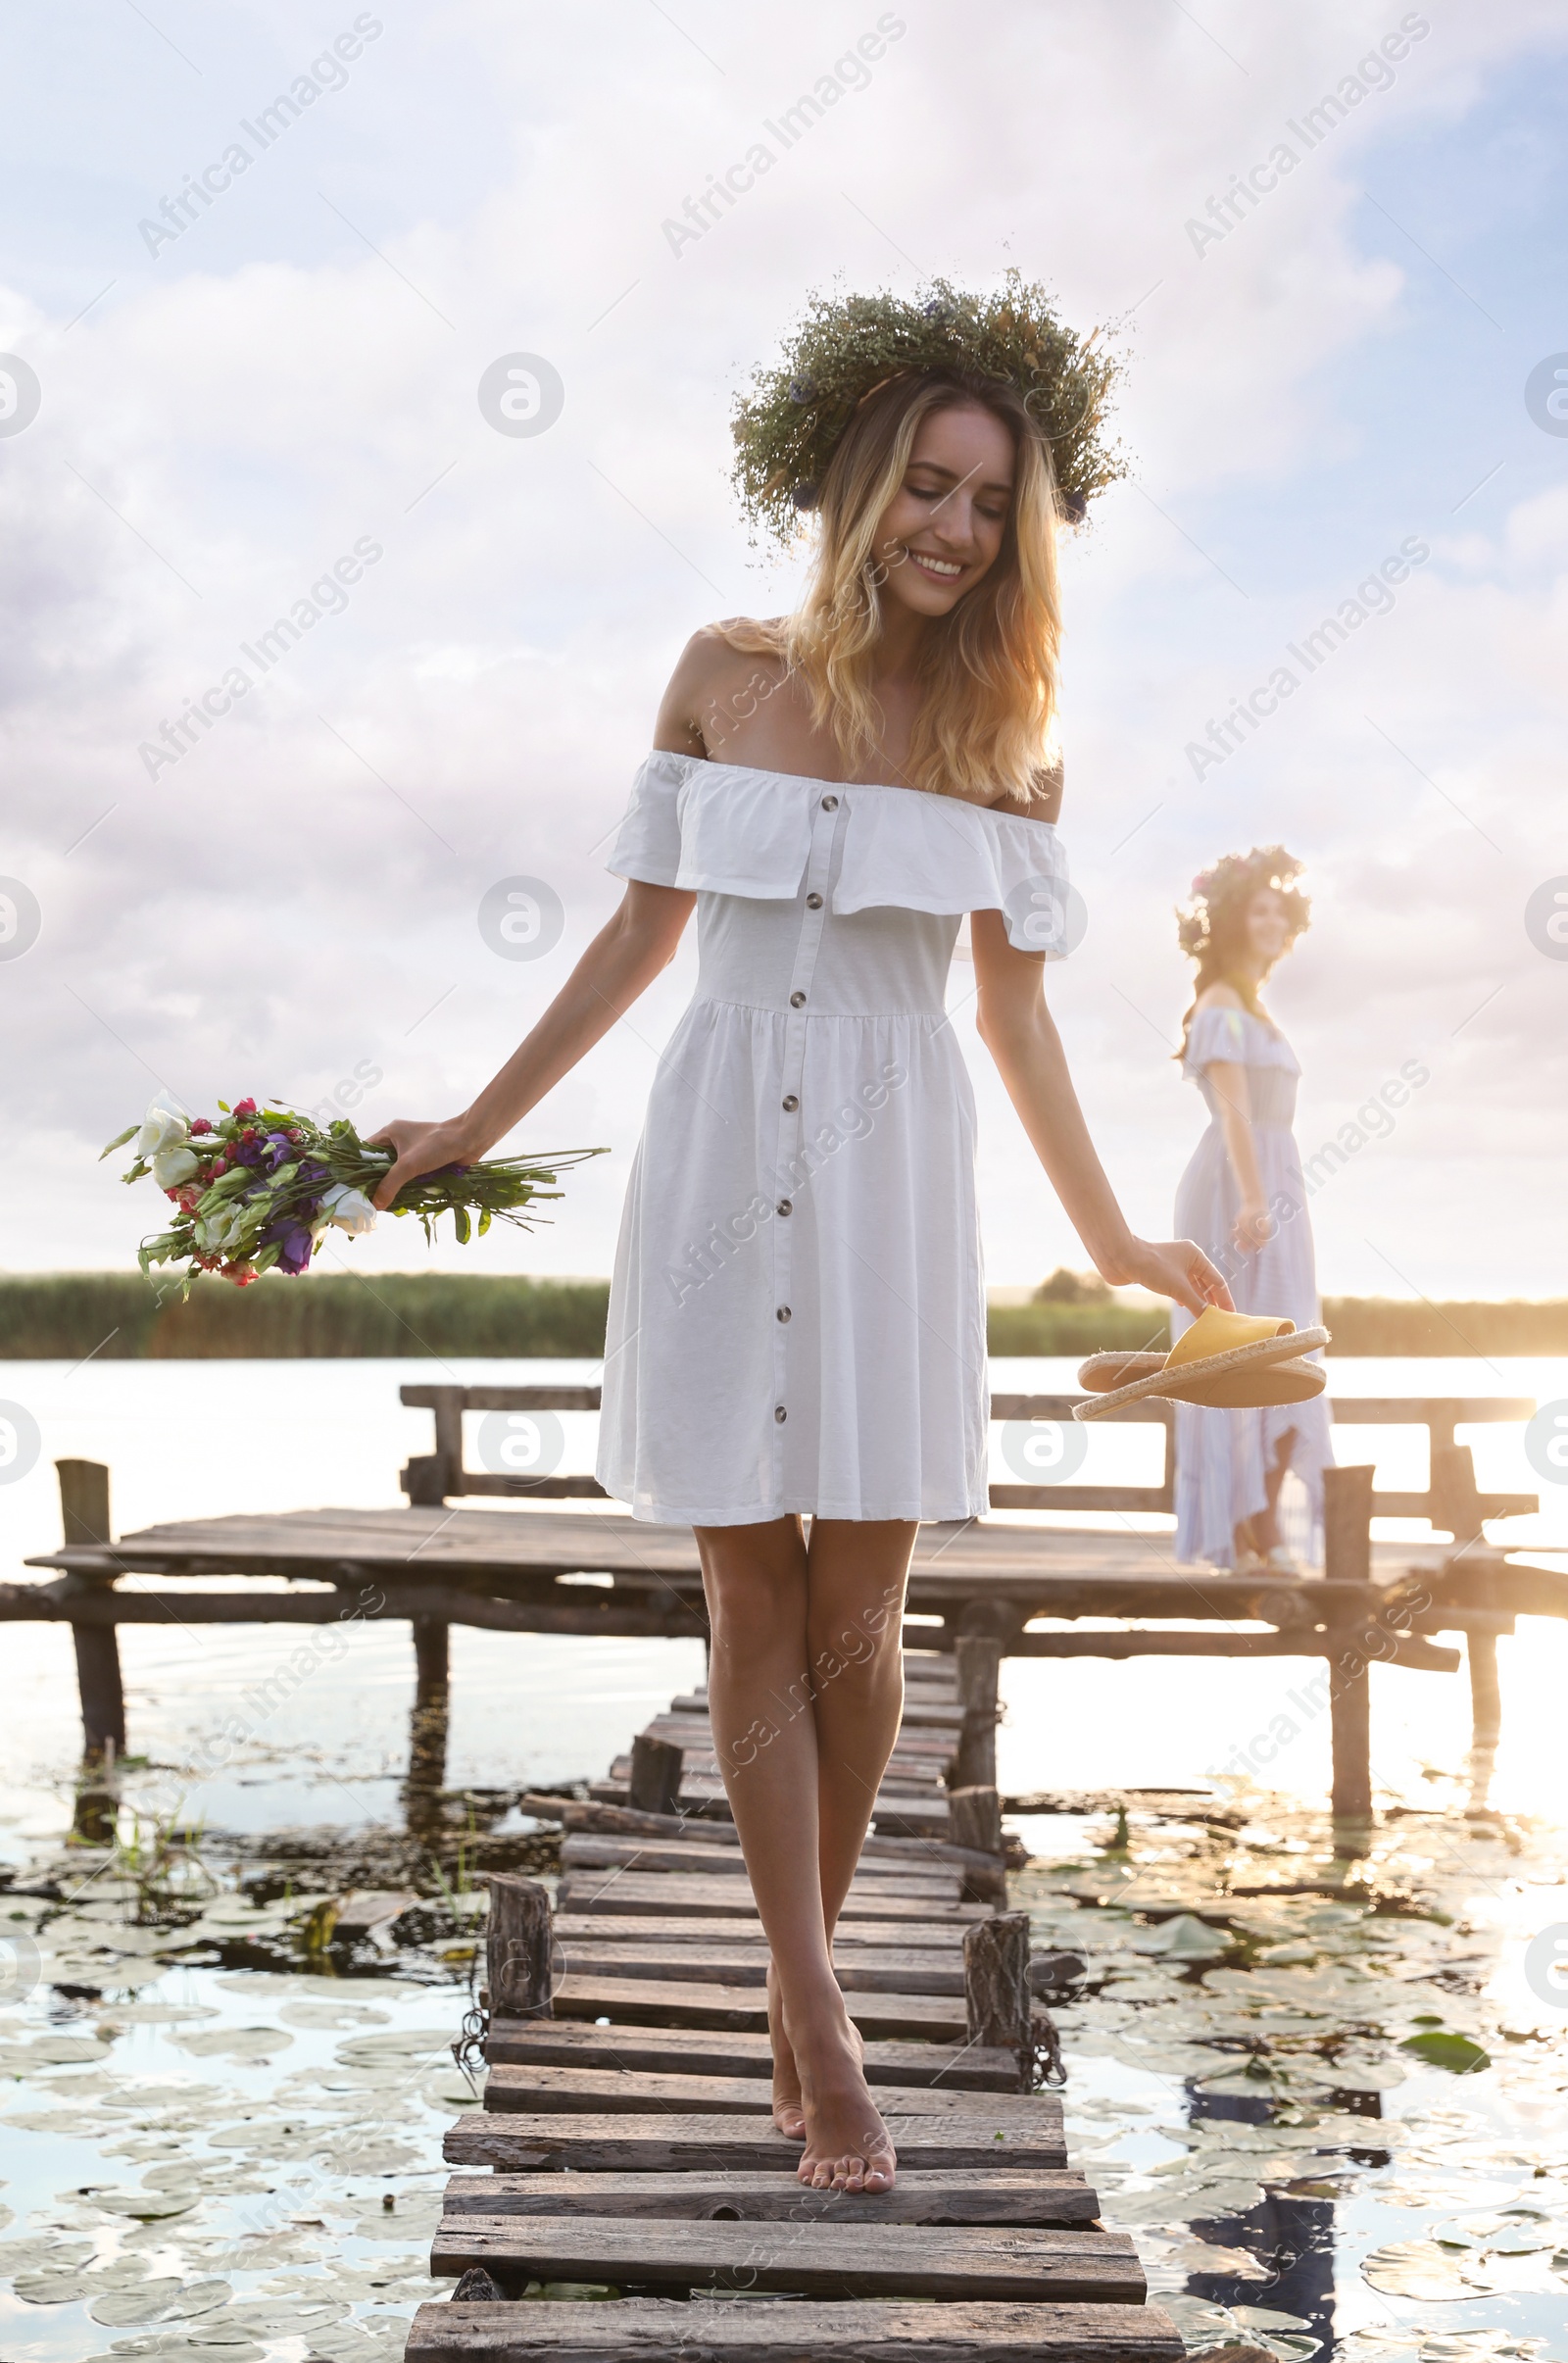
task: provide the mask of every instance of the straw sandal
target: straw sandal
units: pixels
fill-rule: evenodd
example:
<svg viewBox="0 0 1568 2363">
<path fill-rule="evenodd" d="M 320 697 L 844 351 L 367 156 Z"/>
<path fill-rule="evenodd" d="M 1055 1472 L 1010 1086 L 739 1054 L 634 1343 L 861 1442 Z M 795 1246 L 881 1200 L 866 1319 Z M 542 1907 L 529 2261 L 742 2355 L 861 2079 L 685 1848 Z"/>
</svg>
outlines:
<svg viewBox="0 0 1568 2363">
<path fill-rule="evenodd" d="M 1320 1326 L 1298 1330 L 1289 1319 L 1225 1313 L 1210 1305 L 1191 1324 L 1168 1355 L 1102 1353 L 1090 1356 L 1077 1375 L 1092 1399 L 1075 1404 L 1074 1417 L 1081 1421 L 1102 1418 L 1125 1404 L 1151 1398 L 1223 1408 L 1262 1408 L 1308 1400 L 1322 1393 L 1327 1381 L 1323 1364 L 1304 1358 L 1330 1343 L 1330 1332 Z"/>
</svg>

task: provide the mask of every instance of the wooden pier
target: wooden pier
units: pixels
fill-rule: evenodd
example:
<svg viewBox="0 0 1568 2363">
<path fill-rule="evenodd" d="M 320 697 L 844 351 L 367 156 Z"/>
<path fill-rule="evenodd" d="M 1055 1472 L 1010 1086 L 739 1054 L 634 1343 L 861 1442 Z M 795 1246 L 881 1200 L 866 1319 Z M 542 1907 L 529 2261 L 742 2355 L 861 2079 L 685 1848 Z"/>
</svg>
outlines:
<svg viewBox="0 0 1568 2363">
<path fill-rule="evenodd" d="M 1167 2315 L 1151 2305 L 1133 2241 L 1101 2226 L 1096 2192 L 1067 2163 L 1059 2096 L 1037 2086 L 1051 2030 L 1033 1992 L 1082 1965 L 1057 1956 L 1031 1966 L 1027 1915 L 1007 1911 L 996 1788 L 948 1789 L 978 1720 L 996 1724 L 987 1655 L 968 1652 L 961 1680 L 953 1656 L 906 1653 L 906 1718 L 884 1797 L 945 1794 L 975 1845 L 907 1836 L 879 1805 L 835 1945 L 841 1985 L 901 2160 L 895 2190 L 876 2195 L 806 2191 L 794 2177 L 801 2149 L 771 2127 L 764 1944 L 732 1823 L 697 1766 L 712 1760 L 705 1695 L 682 1696 L 640 1736 L 591 1802 L 553 1805 L 564 1828 L 560 1892 L 512 1876 L 491 1880 L 484 2115 L 458 2121 L 444 2143 L 451 2177 L 430 2269 L 457 2282 L 452 2299 L 419 2308 L 407 2346 L 408 2363 L 620 2363 L 627 2354 L 690 2363 L 1178 2363 L 1184 2344 Z M 659 1810 L 698 1783 L 699 1815 Z"/>
<path fill-rule="evenodd" d="M 1495 1746 L 1500 1724 L 1495 1645 L 1521 1615 L 1568 1616 L 1568 1576 L 1511 1553 L 1486 1527 L 1537 1509 L 1536 1496 L 1481 1493 L 1459 1427 L 1531 1416 L 1530 1399 L 1328 1400 L 1340 1426 L 1422 1426 L 1429 1436 L 1429 1481 L 1421 1490 L 1378 1491 L 1368 1463 L 1327 1471 L 1324 1574 L 1228 1573 L 1176 1563 L 1168 1533 L 1051 1530 L 1005 1522 L 1014 1511 L 1169 1512 L 1175 1496 L 1171 1405 L 1136 1403 L 1111 1417 L 1164 1429 L 1164 1467 L 1158 1486 L 994 1485 L 991 1503 L 1003 1518 L 920 1529 L 910 1571 L 905 1647 L 950 1653 L 984 1642 L 1000 1656 L 1317 1657 L 1330 1671 L 1334 1815 L 1363 1825 L 1372 1811 L 1369 1669 L 1373 1662 L 1452 1674 L 1465 1659 L 1439 1635 L 1465 1643 L 1477 1745 Z M 597 1387 L 408 1386 L 402 1401 L 434 1412 L 436 1449 L 403 1470 L 407 1508 L 329 1508 L 190 1520 L 113 1537 L 107 1470 L 95 1462 L 60 1462 L 65 1547 L 28 1561 L 53 1581 L 0 1585 L 0 1619 L 62 1620 L 74 1630 L 88 1762 L 126 1752 L 116 1627 L 134 1622 L 324 1624 L 347 1619 L 407 1619 L 413 1631 L 416 1666 L 410 1792 L 438 1793 L 444 1780 L 451 1627 L 612 1637 L 705 1637 L 707 1620 L 696 1542 L 689 1529 L 644 1524 L 610 1506 L 592 1476 L 473 1471 L 464 1459 L 465 1415 L 597 1410 Z M 887 1809 L 905 1836 L 947 1838 L 951 1808 L 945 1793 L 902 1782 L 920 1748 L 907 1732 L 892 1768 Z M 717 1768 L 692 1731 L 682 1799 L 689 1814 L 722 1805 Z M 994 1419 L 1066 1422 L 1077 1397 L 994 1397 Z M 1426 1518 L 1431 1542 L 1372 1543 L 1375 1517 Z M 461 1506 L 461 1497 L 502 1498 L 495 1507 Z"/>
</svg>

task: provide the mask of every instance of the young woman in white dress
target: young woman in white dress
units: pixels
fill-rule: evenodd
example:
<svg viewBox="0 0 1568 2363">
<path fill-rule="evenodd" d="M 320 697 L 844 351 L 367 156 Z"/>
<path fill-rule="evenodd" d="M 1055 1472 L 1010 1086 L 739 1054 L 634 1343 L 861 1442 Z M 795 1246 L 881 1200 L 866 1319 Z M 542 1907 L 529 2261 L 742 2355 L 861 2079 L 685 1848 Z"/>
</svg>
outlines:
<svg viewBox="0 0 1568 2363">
<path fill-rule="evenodd" d="M 714 1742 L 770 1954 L 775 2123 L 804 2146 L 798 2175 L 815 2188 L 886 2191 L 896 2166 L 832 1964 L 832 1942 L 901 1720 L 903 1589 L 919 1521 L 977 1517 L 988 1508 L 985 1306 L 975 1206 L 972 1098 L 943 998 L 960 916 L 971 913 L 978 1024 L 1036 1153 L 1094 1263 L 1111 1284 L 1141 1283 L 1191 1308 L 1230 1302 L 1222 1279 L 1192 1242 L 1150 1244 L 1130 1231 L 1088 1136 L 1041 986 L 1066 891 L 1046 765 L 1055 688 L 1057 491 L 1050 442 L 1013 385 L 968 373 L 959 341 L 951 368 L 887 372 L 871 361 L 808 504 L 820 515 L 816 569 L 795 617 L 699 630 L 675 666 L 610 866 L 628 882 L 622 903 L 516 1053 L 459 1118 L 388 1126 L 397 1156 L 379 1202 L 423 1170 L 481 1157 L 573 1067 L 667 964 L 696 907 L 700 961 L 696 997 L 662 1059 L 627 1198 L 611 1297 L 599 1476 L 639 1517 L 696 1528 L 711 1627 L 710 1703 Z"/>
<path fill-rule="evenodd" d="M 1193 901 L 1180 916 L 1180 942 L 1198 968 L 1180 1055 L 1185 1075 L 1200 1086 L 1211 1119 L 1177 1188 L 1175 1222 L 1202 1245 L 1228 1278 L 1240 1311 L 1289 1317 L 1300 1329 L 1320 1321 L 1313 1243 L 1301 1166 L 1292 1128 L 1300 1070 L 1291 1047 L 1259 999 L 1261 987 L 1309 922 L 1310 906 L 1297 885 L 1301 864 L 1278 846 L 1228 856 L 1194 881 Z M 1332 1426 L 1326 1399 L 1264 1409 L 1221 1410 L 1177 1404 L 1177 1557 L 1245 1571 L 1261 1567 L 1298 1572 L 1278 1529 L 1278 1501 L 1286 1471 L 1294 1468 L 1306 1487 L 1314 1540 L 1321 1532 L 1323 1468 L 1332 1464 Z M 1179 1336 L 1187 1317 L 1177 1310 L 1171 1328 Z"/>
</svg>

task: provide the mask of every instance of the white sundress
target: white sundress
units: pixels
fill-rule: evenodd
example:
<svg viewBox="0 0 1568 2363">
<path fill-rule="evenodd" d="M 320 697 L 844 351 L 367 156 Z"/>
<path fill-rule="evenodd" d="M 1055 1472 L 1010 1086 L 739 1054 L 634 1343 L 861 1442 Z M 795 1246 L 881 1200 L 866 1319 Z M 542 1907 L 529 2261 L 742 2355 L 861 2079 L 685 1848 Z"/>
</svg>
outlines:
<svg viewBox="0 0 1568 2363">
<path fill-rule="evenodd" d="M 656 751 L 642 766 L 608 867 L 616 876 L 698 892 L 697 992 L 662 1058 L 628 1189 L 612 1284 L 597 1475 L 608 1493 L 653 1523 L 752 1524 L 794 1512 L 859 1520 L 957 1521 L 986 1511 L 988 1417 L 985 1306 L 974 1178 L 975 1114 L 967 1071 L 945 1010 L 946 980 L 961 915 L 998 908 L 1019 948 L 1060 954 L 1066 899 L 1065 867 L 1054 826 L 905 787 L 833 783 Z"/>
<path fill-rule="evenodd" d="M 1175 1220 L 1177 1235 L 1194 1239 L 1222 1270 L 1239 1311 L 1289 1317 L 1298 1329 L 1318 1324 L 1321 1314 L 1304 1180 L 1292 1127 L 1300 1067 L 1283 1034 L 1244 1009 L 1211 1007 L 1196 1013 L 1182 1070 L 1201 1091 L 1211 1118 L 1177 1187 Z M 1280 1440 L 1294 1431 L 1290 1464 L 1306 1486 L 1311 1521 L 1310 1557 L 1321 1555 L 1322 1470 L 1333 1463 L 1332 1425 L 1327 1401 L 1319 1397 L 1303 1403 L 1255 1410 L 1224 1410 L 1188 1404 L 1176 1405 L 1176 1557 L 1183 1561 L 1234 1566 L 1234 1526 L 1266 1507 L 1265 1476 L 1276 1460 Z M 1275 1218 L 1274 1234 L 1256 1253 L 1243 1255 L 1234 1245 L 1234 1226 L 1242 1200 L 1206 1069 L 1213 1060 L 1240 1063 L 1247 1071 L 1252 1130 L 1263 1196 Z M 1173 1307 L 1172 1338 L 1180 1335 L 1193 1316 Z"/>
</svg>

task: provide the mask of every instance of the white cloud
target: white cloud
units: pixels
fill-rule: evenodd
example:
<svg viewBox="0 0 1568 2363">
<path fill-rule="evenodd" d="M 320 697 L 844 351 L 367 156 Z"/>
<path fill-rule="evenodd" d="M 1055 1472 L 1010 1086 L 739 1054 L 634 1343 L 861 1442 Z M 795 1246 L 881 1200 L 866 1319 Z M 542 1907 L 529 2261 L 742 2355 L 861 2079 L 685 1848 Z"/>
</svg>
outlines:
<svg viewBox="0 0 1568 2363">
<path fill-rule="evenodd" d="M 1465 120 L 1497 73 L 1562 33 L 1549 0 L 1440 13 L 1397 73 L 1201 260 L 1183 225 L 1399 21 L 1396 9 L 1345 5 L 1267 20 L 1233 3 L 1191 14 L 1160 5 L 902 10 L 885 57 L 677 260 L 660 228 L 888 11 L 586 9 L 550 21 L 478 0 L 430 27 L 399 9 L 352 84 L 155 265 L 138 251 L 124 177 L 74 188 L 76 262 L 0 297 L 6 335 L 45 381 L 40 418 L 4 445 L 10 571 L 0 699 L 8 749 L 0 868 L 27 878 L 45 910 L 39 944 L 0 973 L 8 1061 L 7 1260 L 16 1265 L 123 1264 L 150 1212 L 109 1189 L 89 1158 L 164 1080 L 197 1106 L 254 1087 L 316 1099 L 361 1059 L 385 1069 L 368 1113 L 438 1112 L 467 1098 L 540 1009 L 615 898 L 602 855 L 680 640 L 710 615 L 785 605 L 799 570 L 750 551 L 728 492 L 728 404 L 811 285 L 1027 269 L 1085 325 L 1133 308 L 1123 428 L 1139 467 L 1071 560 L 1068 834 L 1096 918 L 1084 955 L 1053 982 L 1092 1113 L 1141 1224 L 1159 1230 L 1198 1117 L 1161 1046 L 1186 999 L 1169 911 L 1196 866 L 1231 843 L 1285 837 L 1313 863 L 1320 915 L 1277 995 L 1308 1068 L 1302 1126 L 1320 1133 L 1404 1056 L 1432 1056 L 1431 1092 L 1322 1202 L 1319 1252 L 1331 1285 L 1380 1285 L 1366 1237 L 1399 1236 L 1428 1287 L 1552 1287 L 1563 969 L 1529 946 L 1519 913 L 1533 885 L 1568 865 L 1559 800 L 1561 489 L 1450 512 L 1490 460 L 1428 438 L 1430 566 L 1246 751 L 1197 788 L 1181 747 L 1390 546 L 1377 520 L 1348 561 L 1334 485 L 1414 425 L 1346 408 L 1347 371 L 1373 382 L 1409 322 L 1422 255 L 1363 252 L 1355 213 L 1381 142 Z M 610 1141 L 542 1245 L 487 1245 L 484 1266 L 606 1270 L 642 1092 L 693 972 L 692 954 L 524 1129 L 524 1142 Z M 136 753 L 364 535 L 385 556 L 156 783 Z M 1080 1256 L 972 1044 L 987 1127 L 984 1173 L 993 1276 L 1020 1279 Z M 238 94 L 318 51 L 339 22 L 304 8 L 237 16 L 232 58 L 205 17 L 170 28 Z M 134 172 L 165 189 L 209 153 L 219 119 L 173 59 L 134 54 L 147 85 Z M 474 923 L 484 889 L 513 872 L 547 876 L 567 908 L 564 943 L 536 967 L 496 961 Z M 510 350 L 551 357 L 567 385 L 561 421 L 534 441 L 495 435 L 474 400 L 483 367 Z M 352 1253 L 368 1267 L 423 1257 L 386 1227 Z"/>
</svg>

